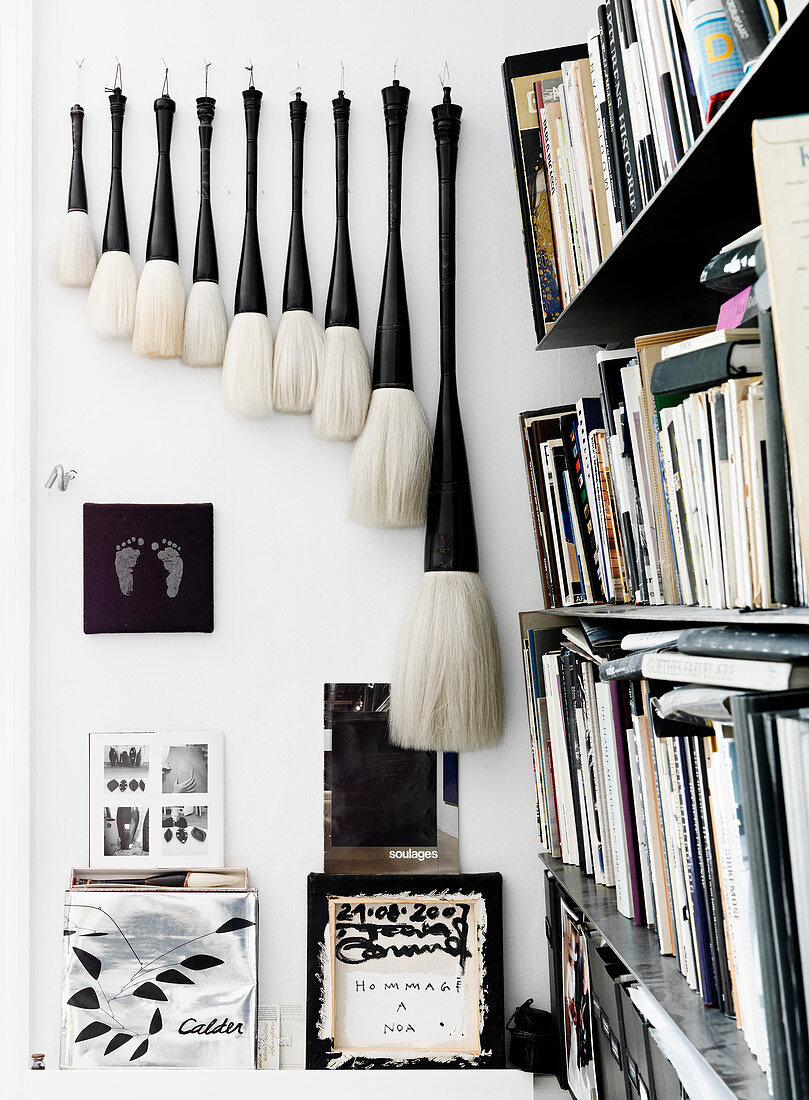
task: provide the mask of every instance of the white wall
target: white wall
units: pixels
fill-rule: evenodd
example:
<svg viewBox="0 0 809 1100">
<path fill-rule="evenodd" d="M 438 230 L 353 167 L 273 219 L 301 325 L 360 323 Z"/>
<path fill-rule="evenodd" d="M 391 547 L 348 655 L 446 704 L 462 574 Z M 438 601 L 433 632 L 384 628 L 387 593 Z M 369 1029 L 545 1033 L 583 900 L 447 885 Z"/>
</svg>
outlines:
<svg viewBox="0 0 809 1100">
<path fill-rule="evenodd" d="M 226 859 L 250 867 L 262 901 L 261 997 L 275 1001 L 303 1001 L 306 874 L 322 867 L 321 684 L 326 680 L 386 681 L 402 612 L 422 570 L 422 531 L 378 532 L 351 526 L 343 520 L 348 447 L 314 439 L 307 419 L 237 420 L 221 408 L 219 372 L 137 359 L 128 347 L 97 343 L 85 327 L 85 292 L 55 288 L 47 278 L 47 251 L 65 207 L 70 147 L 69 108 L 77 96 L 75 59 L 85 57 L 80 98 L 86 109 L 85 152 L 91 215 L 100 239 L 105 211 L 109 155 L 108 108 L 104 90 L 120 57 L 127 103 L 124 176 L 133 253 L 142 262 L 155 160 L 153 99 L 160 94 L 165 56 L 177 105 L 173 159 L 183 274 L 190 285 L 197 202 L 197 131 L 194 100 L 201 92 L 203 58 L 213 59 L 209 90 L 218 100 L 213 153 L 213 195 L 223 288 L 230 305 L 238 262 L 243 208 L 243 67 L 252 58 L 257 86 L 265 91 L 261 129 L 260 220 L 272 324 L 279 316 L 289 212 L 289 91 L 300 81 L 308 103 L 305 212 L 316 308 L 322 314 L 331 258 L 333 217 L 331 105 L 343 60 L 352 107 L 351 162 L 352 231 L 363 333 L 372 345 L 385 241 L 385 136 L 379 94 L 398 58 L 398 77 L 412 89 L 404 168 L 404 240 L 417 390 L 432 418 L 437 392 L 436 173 L 430 107 L 441 98 L 437 73 L 448 59 L 454 98 L 465 107 L 459 174 L 459 372 L 484 574 L 497 610 L 509 702 L 504 746 L 461 761 L 461 870 L 504 873 L 507 1010 L 530 995 L 546 1003 L 546 962 L 517 611 L 537 606 L 539 586 L 516 417 L 520 410 L 567 399 L 595 380 L 586 354 L 536 356 L 499 69 L 504 55 L 582 39 L 592 19 L 596 0 L 384 4 L 375 2 L 287 4 L 142 1 L 125 7 L 91 0 L 38 3 L 35 114 L 36 479 L 41 484 L 56 461 L 80 471 L 66 494 L 36 488 L 36 736 L 33 755 L 34 847 L 32 1048 L 58 1061 L 61 895 L 70 866 L 86 860 L 87 730 L 224 729 L 226 733 Z M 82 502 L 214 502 L 216 533 L 216 629 L 213 635 L 84 636 L 82 630 Z"/>
</svg>

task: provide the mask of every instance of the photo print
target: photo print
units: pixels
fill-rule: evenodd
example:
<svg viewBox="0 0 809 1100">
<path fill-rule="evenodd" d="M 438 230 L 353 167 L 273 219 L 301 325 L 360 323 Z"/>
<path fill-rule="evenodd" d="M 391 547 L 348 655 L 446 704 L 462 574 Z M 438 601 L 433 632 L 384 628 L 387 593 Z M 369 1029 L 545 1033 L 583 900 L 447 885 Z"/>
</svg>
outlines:
<svg viewBox="0 0 809 1100">
<path fill-rule="evenodd" d="M 79 889 L 66 893 L 63 940 L 61 1068 L 139 1068 L 143 1067 L 255 1069 L 257 998 L 257 940 L 258 900 L 255 891 L 178 889 L 173 891 Z"/>
<path fill-rule="evenodd" d="M 103 812 L 104 856 L 116 858 L 135 859 L 149 856 L 150 846 L 149 815 L 148 807 L 144 810 L 137 806 L 121 805 L 115 807 L 105 806 Z"/>
<path fill-rule="evenodd" d="M 145 632 L 213 632 L 214 621 L 213 586 L 213 504 L 146 505 L 142 504 L 89 504 L 84 504 L 84 628 L 85 634 Z"/>
<path fill-rule="evenodd" d="M 124 858 L 137 869 L 199 869 L 223 865 L 223 736 L 221 732 L 141 732 L 133 733 L 93 733 L 89 735 L 89 865 L 98 869 L 119 864 Z"/>
<path fill-rule="evenodd" d="M 561 901 L 562 929 L 562 978 L 563 984 L 562 1013 L 568 1086 L 576 1100 L 597 1100 L 598 1093 L 593 1048 L 591 1000 L 587 943 L 580 917 Z"/>
<path fill-rule="evenodd" d="M 328 683 L 324 685 L 324 870 L 328 873 L 458 873 L 458 754 L 401 749 L 390 742 L 388 728 L 389 684 Z"/>
<path fill-rule="evenodd" d="M 162 808 L 161 828 L 163 839 L 163 854 L 169 853 L 176 856 L 181 848 L 185 849 L 184 854 L 190 866 L 194 866 L 197 859 L 207 853 L 208 819 L 208 807 L 204 805 L 177 806 L 163 806 Z"/>
<path fill-rule="evenodd" d="M 208 746 L 206 742 L 201 744 L 173 744 L 165 746 L 162 764 L 162 794 L 208 794 Z"/>
<path fill-rule="evenodd" d="M 308 883 L 307 1069 L 428 1068 L 502 1068 L 504 1064 L 501 884 L 500 874 L 465 875 L 373 876 L 311 874 Z"/>
<path fill-rule="evenodd" d="M 107 789 L 110 793 L 117 792 L 146 793 L 149 776 L 148 744 L 104 744 L 103 755 L 104 778 Z"/>
</svg>

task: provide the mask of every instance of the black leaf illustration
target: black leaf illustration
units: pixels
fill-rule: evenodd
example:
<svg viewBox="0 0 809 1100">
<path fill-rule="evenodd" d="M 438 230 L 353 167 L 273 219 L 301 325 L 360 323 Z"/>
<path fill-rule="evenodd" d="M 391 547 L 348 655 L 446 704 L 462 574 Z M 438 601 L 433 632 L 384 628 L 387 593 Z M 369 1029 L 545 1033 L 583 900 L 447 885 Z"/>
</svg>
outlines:
<svg viewBox="0 0 809 1100">
<path fill-rule="evenodd" d="M 82 937 L 100 937 L 109 935 L 109 932 L 97 931 L 87 933 L 81 933 Z"/>
<path fill-rule="evenodd" d="M 97 957 L 86 951 L 78 948 L 74 946 L 73 951 L 76 956 L 93 979 L 98 979 L 101 971 L 102 966 L 101 962 Z"/>
<path fill-rule="evenodd" d="M 91 987 L 85 987 L 73 995 L 66 1003 L 71 1006 L 86 1009 L 95 1009 L 99 1008 L 99 1001 L 95 990 Z"/>
<path fill-rule="evenodd" d="M 159 1032 L 163 1026 L 162 1017 L 159 1008 L 156 1008 L 149 1027 L 149 1034 L 153 1035 Z"/>
<path fill-rule="evenodd" d="M 192 956 L 182 961 L 181 965 L 186 968 L 195 971 L 205 970 L 223 964 L 224 960 L 208 955 L 201 954 Z"/>
<path fill-rule="evenodd" d="M 130 1062 L 140 1058 L 148 1051 L 149 1041 L 147 1037 L 136 1050 L 131 1057 Z"/>
<path fill-rule="evenodd" d="M 230 919 L 217 929 L 215 934 L 221 934 L 241 929 L 252 926 L 256 923 L 243 918 L 235 917 Z"/>
<path fill-rule="evenodd" d="M 76 934 L 75 930 L 68 929 L 64 929 L 63 932 L 63 936 L 67 937 L 68 936 L 74 935 Z"/>
<path fill-rule="evenodd" d="M 157 975 L 156 980 L 168 984 L 195 984 L 191 978 L 177 970 L 172 968 L 164 971 Z"/>
<path fill-rule="evenodd" d="M 78 1035 L 75 1040 L 76 1043 L 92 1039 L 109 1032 L 112 1028 L 108 1025 L 100 1022 L 93 1022 L 83 1029 Z"/>
<path fill-rule="evenodd" d="M 132 992 L 132 996 L 159 1001 L 168 1001 L 164 992 L 152 982 L 145 982 Z"/>
<path fill-rule="evenodd" d="M 132 1038 L 131 1034 L 123 1032 L 118 1032 L 110 1041 L 105 1050 L 104 1054 L 107 1055 L 118 1049 Z"/>
</svg>

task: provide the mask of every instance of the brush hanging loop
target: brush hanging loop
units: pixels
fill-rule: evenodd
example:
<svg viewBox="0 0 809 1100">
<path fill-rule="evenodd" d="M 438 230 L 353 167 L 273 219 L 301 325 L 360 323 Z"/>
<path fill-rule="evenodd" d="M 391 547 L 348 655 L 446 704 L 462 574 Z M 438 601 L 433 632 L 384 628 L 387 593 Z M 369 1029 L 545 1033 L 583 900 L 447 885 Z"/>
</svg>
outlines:
<svg viewBox="0 0 809 1100">
<path fill-rule="evenodd" d="M 374 389 L 387 388 L 402 388 L 413 389 L 413 379 L 409 315 L 407 302 L 401 241 L 402 157 L 410 91 L 394 79 L 393 83 L 382 91 L 388 154 L 388 236 L 382 292 L 375 339 L 372 385 Z"/>
<path fill-rule="evenodd" d="M 161 96 L 166 97 L 170 97 L 169 86 L 169 68 L 166 63 L 165 59 L 161 59 L 164 66 L 164 78 Z"/>
<path fill-rule="evenodd" d="M 255 90 L 254 73 L 254 67 L 251 59 L 250 62 L 245 68 L 249 75 L 248 78 L 248 90 Z"/>
<path fill-rule="evenodd" d="M 212 62 L 204 60 L 204 95 L 207 99 L 208 93 L 208 78 L 209 70 L 211 66 Z"/>
<path fill-rule="evenodd" d="M 105 93 L 110 94 L 116 92 L 120 92 L 122 89 L 122 70 L 120 62 L 116 55 L 116 66 L 112 86 L 105 88 Z"/>
<path fill-rule="evenodd" d="M 439 276 L 440 298 L 440 357 L 441 377 L 428 502 L 425 547 L 425 572 L 448 569 L 456 571 L 477 572 L 479 564 L 469 473 L 456 384 L 456 320 L 455 297 L 456 269 L 456 176 L 462 107 L 451 102 L 451 89 L 445 86 L 443 102 L 432 109 L 439 182 Z"/>
</svg>

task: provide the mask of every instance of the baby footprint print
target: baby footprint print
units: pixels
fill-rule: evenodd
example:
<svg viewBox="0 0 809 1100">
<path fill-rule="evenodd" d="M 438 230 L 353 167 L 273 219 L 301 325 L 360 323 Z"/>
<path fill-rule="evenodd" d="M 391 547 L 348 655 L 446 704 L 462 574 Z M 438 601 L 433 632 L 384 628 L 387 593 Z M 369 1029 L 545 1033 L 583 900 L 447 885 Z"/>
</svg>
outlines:
<svg viewBox="0 0 809 1100">
<path fill-rule="evenodd" d="M 115 563 L 115 568 L 121 593 L 126 596 L 131 595 L 133 590 L 133 571 L 140 555 L 139 547 L 144 546 L 144 539 L 133 537 L 116 546 Z"/>
<path fill-rule="evenodd" d="M 183 560 L 180 555 L 181 547 L 169 540 L 162 539 L 163 549 L 159 549 L 159 545 L 156 541 L 152 543 L 152 550 L 159 551 L 156 556 L 162 561 L 167 573 L 166 583 L 168 596 L 173 599 L 178 593 L 183 574 Z"/>
</svg>

